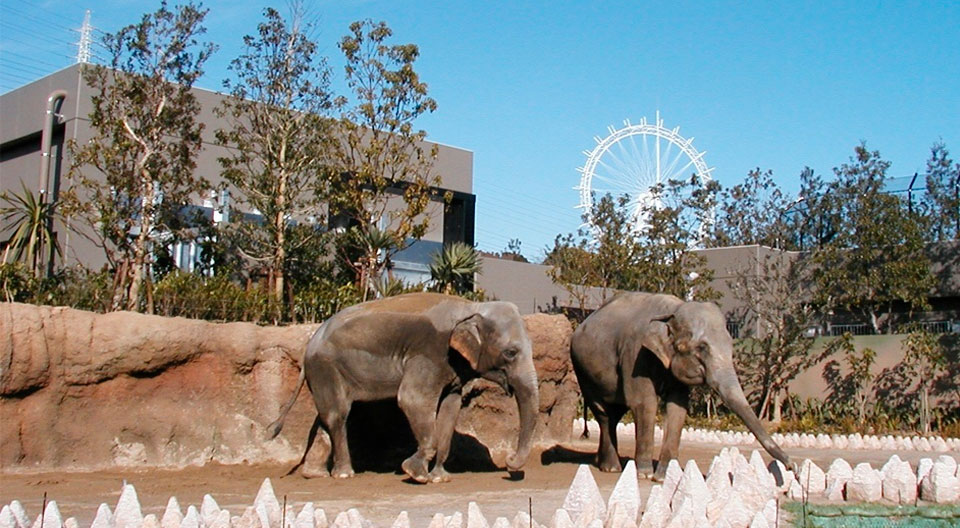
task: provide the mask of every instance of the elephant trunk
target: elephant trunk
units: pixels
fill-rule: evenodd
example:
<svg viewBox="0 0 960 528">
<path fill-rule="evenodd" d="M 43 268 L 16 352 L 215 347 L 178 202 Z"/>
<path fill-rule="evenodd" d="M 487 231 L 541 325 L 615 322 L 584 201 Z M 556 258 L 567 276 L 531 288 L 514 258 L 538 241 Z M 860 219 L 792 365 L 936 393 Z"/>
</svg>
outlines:
<svg viewBox="0 0 960 528">
<path fill-rule="evenodd" d="M 744 394 L 738 379 L 734 371 L 731 368 L 729 372 L 724 372 L 720 375 L 708 380 L 709 384 L 718 392 L 725 405 L 735 413 L 755 436 L 766 451 L 773 457 L 783 463 L 786 467 L 791 467 L 791 460 L 769 435 L 753 411 Z"/>
<path fill-rule="evenodd" d="M 520 426 L 516 452 L 507 458 L 507 470 L 512 471 L 517 471 L 521 469 L 529 456 L 532 445 L 534 432 L 538 421 L 539 409 L 539 400 L 538 379 L 531 359 L 529 364 L 524 363 L 521 368 L 511 373 L 508 380 L 513 390 L 518 405 Z"/>
</svg>

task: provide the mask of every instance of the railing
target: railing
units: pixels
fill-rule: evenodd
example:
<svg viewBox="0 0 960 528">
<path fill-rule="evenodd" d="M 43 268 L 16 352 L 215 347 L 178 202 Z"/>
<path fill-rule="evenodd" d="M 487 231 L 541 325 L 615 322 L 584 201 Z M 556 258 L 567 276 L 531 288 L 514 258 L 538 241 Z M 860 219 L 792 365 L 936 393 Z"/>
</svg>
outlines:
<svg viewBox="0 0 960 528">
<path fill-rule="evenodd" d="M 740 338 L 741 323 L 728 321 L 726 324 L 726 328 L 730 336 L 735 339 Z"/>
<path fill-rule="evenodd" d="M 960 333 L 960 321 L 945 320 L 939 321 L 924 321 L 907 323 L 900 326 L 900 333 L 906 333 L 917 327 L 921 328 L 929 333 L 933 334 Z"/>
<path fill-rule="evenodd" d="M 866 324 L 842 324 L 840 325 L 831 325 L 828 329 L 828 335 L 833 336 L 840 336 L 849 333 L 856 336 L 867 335 L 872 335 L 875 333 L 872 325 Z"/>
<path fill-rule="evenodd" d="M 948 320 L 943 320 L 939 321 L 917 321 L 901 324 L 897 329 L 899 333 L 909 333 L 912 329 L 920 328 L 932 334 L 960 333 L 960 321 Z M 858 336 L 875 334 L 874 328 L 870 324 L 861 323 L 859 324 L 849 324 L 833 325 L 829 327 L 827 335 L 834 336 L 840 336 L 846 333 Z"/>
</svg>

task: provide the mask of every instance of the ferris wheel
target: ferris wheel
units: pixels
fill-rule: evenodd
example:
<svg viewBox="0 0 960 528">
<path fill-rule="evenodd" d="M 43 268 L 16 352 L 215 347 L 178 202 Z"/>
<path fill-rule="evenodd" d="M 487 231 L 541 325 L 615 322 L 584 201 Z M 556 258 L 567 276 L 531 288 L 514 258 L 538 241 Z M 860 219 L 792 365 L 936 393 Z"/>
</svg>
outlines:
<svg viewBox="0 0 960 528">
<path fill-rule="evenodd" d="M 693 138 L 684 138 L 679 133 L 679 127 L 666 129 L 658 111 L 655 123 L 651 124 L 643 117 L 638 125 L 625 120 L 623 128 L 608 127 L 609 135 L 605 138 L 595 137 L 596 145 L 592 150 L 584 151 L 588 161 L 578 170 L 581 174 L 580 185 L 574 188 L 580 192 L 579 207 L 589 219 L 594 200 L 608 193 L 616 198 L 627 194 L 629 212 L 634 221 L 634 230 L 639 231 L 644 225 L 644 207 L 661 205 L 651 189 L 658 184 L 674 179 L 684 179 L 695 173 L 705 182 L 710 180 L 713 168 L 708 168 L 704 160 L 705 152 L 700 152 L 693 147 Z"/>
</svg>

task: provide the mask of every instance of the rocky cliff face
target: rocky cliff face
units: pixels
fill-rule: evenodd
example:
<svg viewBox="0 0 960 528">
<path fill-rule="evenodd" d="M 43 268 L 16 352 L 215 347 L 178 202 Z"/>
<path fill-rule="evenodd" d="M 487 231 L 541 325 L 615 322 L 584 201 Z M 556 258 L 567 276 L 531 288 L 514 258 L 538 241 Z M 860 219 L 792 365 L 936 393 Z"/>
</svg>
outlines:
<svg viewBox="0 0 960 528">
<path fill-rule="evenodd" d="M 119 467 L 177 467 L 209 463 L 292 463 L 300 459 L 316 412 L 307 390 L 303 390 L 287 421 L 282 436 L 267 442 L 265 426 L 277 417 L 280 408 L 295 388 L 304 345 L 317 326 L 262 327 L 246 323 L 220 324 L 123 312 L 98 314 L 63 308 L 4 303 L 0 305 L 0 463 L 4 471 L 38 469 L 83 470 Z M 571 328 L 561 316 L 534 315 L 525 318 L 534 346 L 541 387 L 541 424 L 538 430 L 540 444 L 547 447 L 569 438 L 578 394 L 568 352 Z M 457 442 L 487 448 L 497 464 L 515 442 L 516 404 L 494 385 L 476 381 L 470 392 L 457 429 L 464 437 Z M 406 426 L 401 414 L 390 421 L 370 418 L 389 416 L 389 402 L 359 409 L 350 417 L 351 449 L 359 455 L 395 452 L 408 456 L 402 434 L 372 434 L 365 429 L 370 425 Z"/>
</svg>

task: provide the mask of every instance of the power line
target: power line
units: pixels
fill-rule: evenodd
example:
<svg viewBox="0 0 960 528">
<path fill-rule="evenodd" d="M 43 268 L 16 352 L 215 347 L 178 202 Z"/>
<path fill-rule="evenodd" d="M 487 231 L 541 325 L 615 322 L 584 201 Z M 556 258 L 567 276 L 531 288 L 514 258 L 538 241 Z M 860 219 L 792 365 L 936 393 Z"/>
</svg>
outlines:
<svg viewBox="0 0 960 528">
<path fill-rule="evenodd" d="M 8 78 L 8 77 L 15 81 L 19 82 L 20 84 L 24 84 L 36 79 L 19 74 L 11 72 L 8 70 L 4 70 L 0 75 L 0 82 L 4 82 L 1 80 Z"/>
<path fill-rule="evenodd" d="M 44 24 L 72 31 L 76 29 L 63 25 L 64 24 L 71 24 L 75 21 L 63 13 L 44 8 L 40 3 L 33 3 L 29 4 L 29 11 L 25 11 L 21 8 L 19 9 L 11 5 L 9 1 L 5 1 L 2 6 L 6 11 L 11 11 L 19 16 Z M 48 17 L 42 19 L 31 14 L 31 12 L 37 12 L 42 11 Z M 58 18 L 64 23 L 62 24 L 53 21 L 49 18 Z"/>
<path fill-rule="evenodd" d="M 490 193 L 484 195 L 484 200 L 478 200 L 478 207 L 482 205 L 491 204 L 496 208 L 506 205 L 501 213 L 512 216 L 520 216 L 528 220 L 532 216 L 546 223 L 555 224 L 557 220 L 557 215 L 565 216 L 570 220 L 574 220 L 574 216 L 569 214 L 563 215 L 562 210 L 553 205 L 547 206 L 551 209 L 550 213 L 542 209 L 531 208 L 528 199 L 531 196 L 525 194 L 519 197 L 508 195 Z M 579 221 L 579 216 L 577 216 L 577 221 Z"/>
<path fill-rule="evenodd" d="M 580 218 L 580 214 L 573 211 L 573 210 L 562 207 L 558 207 L 556 203 L 550 202 L 529 194 L 525 194 L 523 197 L 524 202 L 534 202 L 554 209 L 559 214 L 570 217 L 575 217 L 578 221 Z M 512 196 L 516 193 L 514 189 L 510 189 L 495 182 L 487 180 L 477 187 L 489 186 L 509 194 L 507 195 Z"/>
<path fill-rule="evenodd" d="M 31 64 L 18 61 L 5 56 L 0 57 L 0 61 L 7 62 L 19 65 L 23 67 L 31 68 L 37 65 L 42 65 L 50 67 L 59 69 L 64 67 L 64 65 L 59 65 L 50 63 L 45 61 L 39 60 L 34 59 Z"/>
<path fill-rule="evenodd" d="M 63 30 L 72 32 L 77 30 L 76 29 L 63 26 L 56 24 L 50 23 L 50 22 L 27 14 L 19 13 L 14 13 L 16 17 L 26 20 L 45 27 L 50 26 Z"/>
</svg>

